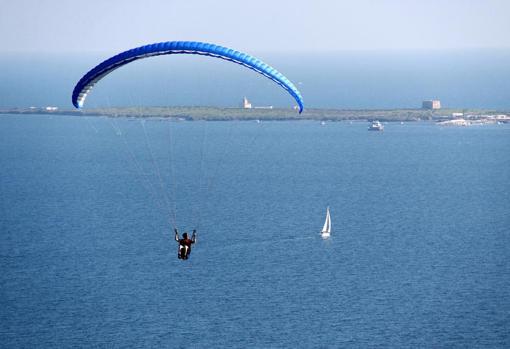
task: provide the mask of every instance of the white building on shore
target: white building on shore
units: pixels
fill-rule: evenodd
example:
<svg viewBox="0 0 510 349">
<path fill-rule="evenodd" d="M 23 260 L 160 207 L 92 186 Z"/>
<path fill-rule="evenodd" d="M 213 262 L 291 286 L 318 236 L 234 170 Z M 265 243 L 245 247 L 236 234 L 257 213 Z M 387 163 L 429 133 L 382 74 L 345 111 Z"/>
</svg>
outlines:
<svg viewBox="0 0 510 349">
<path fill-rule="evenodd" d="M 243 102 L 243 108 L 246 109 L 250 109 L 252 108 L 252 104 L 250 103 L 246 97 L 244 97 Z"/>
</svg>

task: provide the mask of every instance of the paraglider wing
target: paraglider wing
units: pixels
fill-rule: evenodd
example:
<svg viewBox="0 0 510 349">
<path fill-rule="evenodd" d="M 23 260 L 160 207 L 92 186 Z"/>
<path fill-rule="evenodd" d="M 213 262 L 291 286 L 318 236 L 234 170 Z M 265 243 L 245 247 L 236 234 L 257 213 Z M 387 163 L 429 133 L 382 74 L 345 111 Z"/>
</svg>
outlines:
<svg viewBox="0 0 510 349">
<path fill-rule="evenodd" d="M 219 58 L 237 63 L 255 71 L 265 76 L 278 84 L 288 92 L 296 101 L 299 107 L 299 114 L 304 110 L 303 100 L 300 93 L 291 81 L 275 69 L 256 58 L 244 53 L 224 47 L 212 44 L 199 42 L 179 41 L 172 41 L 152 44 L 139 47 L 121 53 L 106 60 L 95 67 L 82 77 L 75 87 L 72 96 L 72 103 L 77 108 L 83 107 L 86 97 L 96 83 L 105 76 L 120 67 L 136 60 L 153 56 L 172 54 L 195 54 L 209 56 Z"/>
</svg>

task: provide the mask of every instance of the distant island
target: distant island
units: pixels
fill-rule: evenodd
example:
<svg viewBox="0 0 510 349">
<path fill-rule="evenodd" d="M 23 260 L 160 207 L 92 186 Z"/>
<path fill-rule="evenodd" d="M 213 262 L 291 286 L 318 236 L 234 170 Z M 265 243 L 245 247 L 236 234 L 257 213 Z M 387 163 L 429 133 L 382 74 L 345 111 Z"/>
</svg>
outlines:
<svg viewBox="0 0 510 349">
<path fill-rule="evenodd" d="M 472 120 L 498 120 L 502 122 L 510 122 L 510 111 L 486 109 L 438 109 L 434 110 L 422 109 L 356 109 L 352 110 L 307 108 L 301 115 L 294 109 L 275 108 L 269 109 L 256 108 L 252 109 L 238 108 L 203 107 L 120 107 L 85 109 L 61 109 L 57 107 L 30 107 L 28 108 L 0 108 L 0 114 L 33 114 L 83 116 L 128 117 L 159 118 L 169 118 L 192 121 L 197 120 L 219 121 L 240 120 L 303 120 L 334 121 L 369 121 L 376 120 L 389 122 L 396 121 L 420 121 L 424 120 L 435 121 L 444 121 L 462 118 Z"/>
</svg>

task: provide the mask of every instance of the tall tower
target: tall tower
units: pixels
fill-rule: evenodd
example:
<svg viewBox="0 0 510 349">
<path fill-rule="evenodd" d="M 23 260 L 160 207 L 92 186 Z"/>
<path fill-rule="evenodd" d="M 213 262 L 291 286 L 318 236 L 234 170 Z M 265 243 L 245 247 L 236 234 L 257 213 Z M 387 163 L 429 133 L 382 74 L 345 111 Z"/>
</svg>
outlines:
<svg viewBox="0 0 510 349">
<path fill-rule="evenodd" d="M 422 102 L 422 108 L 425 109 L 430 109 L 434 110 L 437 109 L 441 109 L 441 104 L 439 100 L 427 100 Z"/>
<path fill-rule="evenodd" d="M 243 102 L 243 108 L 246 109 L 250 109 L 252 108 L 252 104 L 250 103 L 246 97 L 244 97 Z"/>
</svg>

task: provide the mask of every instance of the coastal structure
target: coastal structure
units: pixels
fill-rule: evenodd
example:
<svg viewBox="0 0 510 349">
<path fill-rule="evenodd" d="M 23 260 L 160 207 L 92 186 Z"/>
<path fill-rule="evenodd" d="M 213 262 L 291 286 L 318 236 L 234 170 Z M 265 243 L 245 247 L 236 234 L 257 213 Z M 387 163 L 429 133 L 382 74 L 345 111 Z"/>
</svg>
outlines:
<svg viewBox="0 0 510 349">
<path fill-rule="evenodd" d="M 251 109 L 252 107 L 252 105 L 247 98 L 248 97 L 244 97 L 243 102 L 243 108 L 246 109 Z"/>
<path fill-rule="evenodd" d="M 440 100 L 426 100 L 422 102 L 422 107 L 423 109 L 427 109 L 434 110 L 441 109 L 441 105 Z"/>
<path fill-rule="evenodd" d="M 462 118 L 458 118 L 458 119 L 449 120 L 438 122 L 437 124 L 441 126 L 469 126 L 471 123 Z"/>
</svg>

